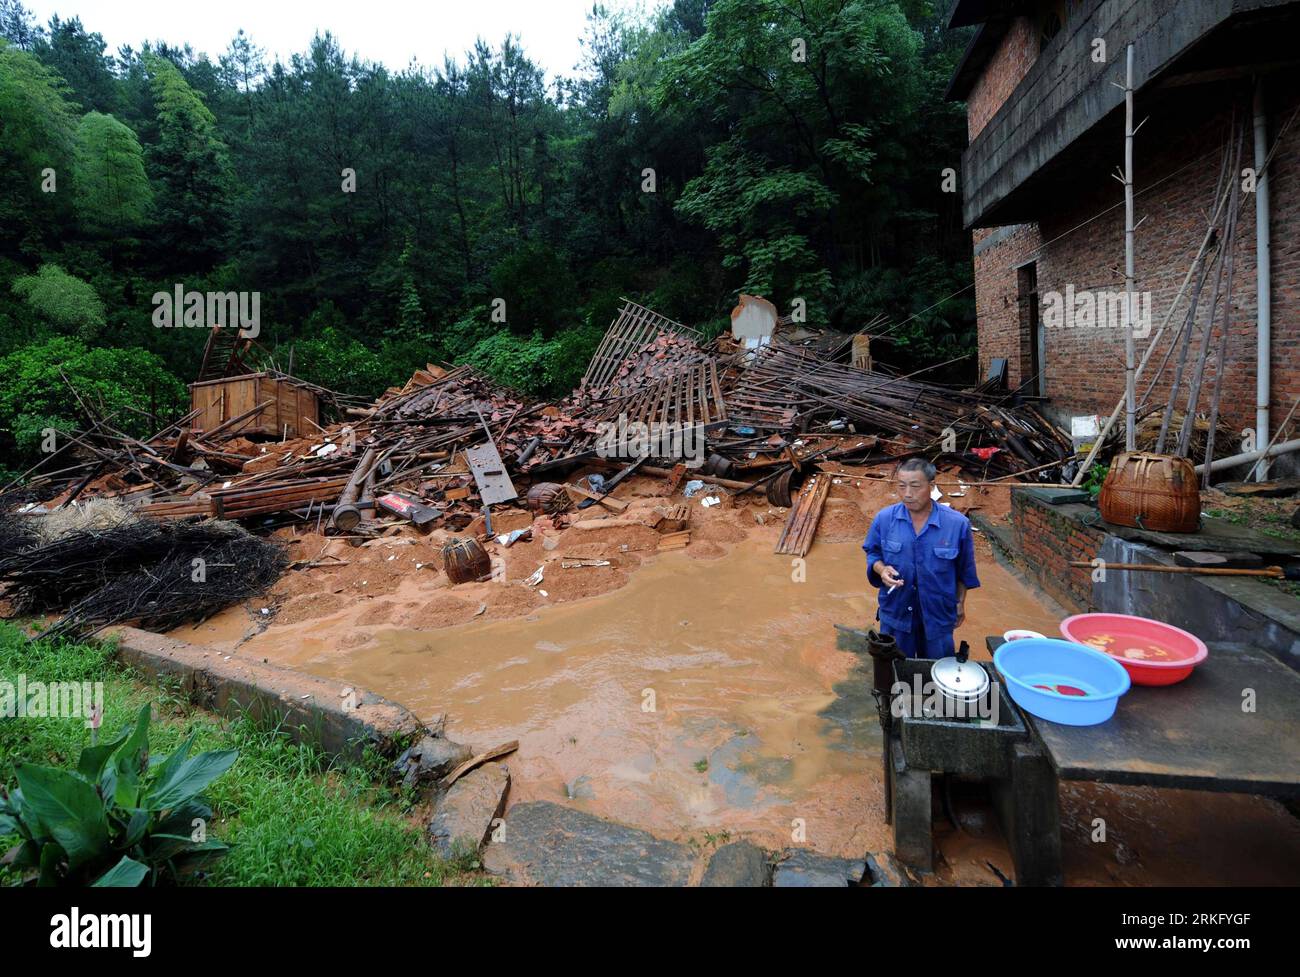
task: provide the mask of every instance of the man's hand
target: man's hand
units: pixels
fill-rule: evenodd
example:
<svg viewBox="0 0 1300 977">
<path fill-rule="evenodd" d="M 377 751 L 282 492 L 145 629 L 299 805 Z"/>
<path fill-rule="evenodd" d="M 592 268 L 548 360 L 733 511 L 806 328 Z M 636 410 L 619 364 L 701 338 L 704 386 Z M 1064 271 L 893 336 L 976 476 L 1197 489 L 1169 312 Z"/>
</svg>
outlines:
<svg viewBox="0 0 1300 977">
<path fill-rule="evenodd" d="M 957 602 L 957 614 L 955 627 L 961 627 L 965 620 L 965 609 L 964 600 Z"/>
<path fill-rule="evenodd" d="M 891 588 L 897 586 L 902 585 L 903 581 L 894 567 L 884 564 L 883 561 L 878 561 L 879 567 L 878 572 L 885 586 Z"/>
</svg>

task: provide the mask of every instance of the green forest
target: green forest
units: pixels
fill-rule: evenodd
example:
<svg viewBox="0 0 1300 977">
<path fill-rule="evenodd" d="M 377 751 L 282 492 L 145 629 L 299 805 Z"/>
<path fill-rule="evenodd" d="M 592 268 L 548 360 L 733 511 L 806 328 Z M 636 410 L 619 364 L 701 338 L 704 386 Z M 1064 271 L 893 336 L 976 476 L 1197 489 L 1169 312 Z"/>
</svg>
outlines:
<svg viewBox="0 0 1300 977">
<path fill-rule="evenodd" d="M 785 314 L 801 298 L 809 324 L 852 332 L 883 315 L 895 328 L 877 357 L 910 369 L 958 357 L 975 346 L 969 237 L 961 228 L 960 195 L 943 187 L 942 168 L 957 167 L 965 140 L 964 108 L 942 98 L 967 37 L 943 28 L 944 5 L 918 0 L 675 0 L 639 17 L 595 5 L 588 18 L 581 65 L 553 78 L 528 58 L 528 37 L 481 40 L 457 59 L 399 69 L 346 55 L 346 38 L 320 32 L 287 61 L 269 61 L 251 24 L 218 53 L 151 38 L 110 52 L 94 25 L 56 16 L 43 26 L 17 0 L 0 0 L 0 415 L 0 475 L 14 475 L 39 455 L 43 431 L 84 425 L 83 398 L 132 435 L 147 435 L 184 411 L 207 330 L 156 327 L 152 295 L 177 289 L 260 293 L 260 343 L 297 376 L 346 393 L 374 396 L 427 362 L 469 363 L 532 395 L 559 395 L 572 389 L 624 296 L 711 334 L 723 330 L 740 291 L 766 296 Z"/>
</svg>

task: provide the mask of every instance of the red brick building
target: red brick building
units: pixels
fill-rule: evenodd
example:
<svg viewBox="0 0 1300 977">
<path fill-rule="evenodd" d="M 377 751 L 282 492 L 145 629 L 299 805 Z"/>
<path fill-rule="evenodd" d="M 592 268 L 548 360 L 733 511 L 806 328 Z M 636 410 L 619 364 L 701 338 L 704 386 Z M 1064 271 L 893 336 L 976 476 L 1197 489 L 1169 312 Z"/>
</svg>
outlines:
<svg viewBox="0 0 1300 977">
<path fill-rule="evenodd" d="M 1268 326 L 1269 436 L 1300 396 L 1300 181 L 1300 60 L 1292 40 L 1300 35 L 1300 3 L 1251 0 L 957 0 L 949 26 L 978 26 L 949 87 L 948 98 L 966 102 L 970 143 L 962 162 L 963 218 L 972 231 L 981 372 L 996 358 L 1008 359 L 1008 386 L 1049 397 L 1049 409 L 1059 417 L 1083 413 L 1109 414 L 1124 391 L 1124 330 L 1096 328 L 1054 328 L 1043 320 L 1044 297 L 1067 289 L 1124 291 L 1124 187 L 1113 175 L 1123 167 L 1125 47 L 1134 45 L 1135 116 L 1142 124 L 1134 148 L 1136 290 L 1150 293 L 1154 334 L 1173 301 L 1205 235 L 1233 119 L 1244 123 L 1243 166 L 1255 165 L 1254 127 L 1263 124 L 1265 147 L 1277 145 L 1262 192 L 1242 194 L 1235 248 L 1221 413 L 1237 432 L 1257 425 L 1257 197 L 1266 199 L 1269 257 L 1265 279 L 1271 306 Z M 1185 298 L 1138 385 L 1139 401 L 1185 313 Z M 1173 369 L 1167 369 L 1146 404 L 1163 406 Z M 1211 361 L 1198 407 L 1207 412 L 1215 371 Z M 1299 436 L 1295 419 L 1280 440 Z M 1208 297 L 1202 300 L 1197 319 L 1203 325 Z M 1139 359 L 1148 342 L 1137 340 Z"/>
</svg>

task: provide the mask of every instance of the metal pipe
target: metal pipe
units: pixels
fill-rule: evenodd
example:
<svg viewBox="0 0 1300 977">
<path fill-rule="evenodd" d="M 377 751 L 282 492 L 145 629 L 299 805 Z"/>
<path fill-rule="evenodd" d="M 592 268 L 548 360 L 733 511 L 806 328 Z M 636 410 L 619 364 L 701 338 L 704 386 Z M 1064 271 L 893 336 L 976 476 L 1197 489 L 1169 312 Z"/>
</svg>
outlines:
<svg viewBox="0 0 1300 977">
<path fill-rule="evenodd" d="M 1262 450 L 1252 452 L 1242 453 L 1214 461 L 1211 466 L 1211 472 L 1262 459 L 1266 454 L 1269 458 L 1300 450 L 1300 439 L 1294 439 L 1271 446 L 1266 452 Z M 1199 474 L 1205 469 L 1203 464 L 1195 467 L 1195 471 Z"/>
<path fill-rule="evenodd" d="M 1270 439 L 1269 431 L 1271 388 L 1271 259 L 1270 228 L 1271 218 L 1269 188 L 1267 173 L 1267 125 L 1263 78 L 1256 77 L 1253 104 L 1255 187 L 1257 316 L 1256 415 L 1256 443 L 1267 445 Z M 1255 481 L 1265 481 L 1268 476 L 1268 458 L 1262 457 L 1253 470 Z"/>
</svg>

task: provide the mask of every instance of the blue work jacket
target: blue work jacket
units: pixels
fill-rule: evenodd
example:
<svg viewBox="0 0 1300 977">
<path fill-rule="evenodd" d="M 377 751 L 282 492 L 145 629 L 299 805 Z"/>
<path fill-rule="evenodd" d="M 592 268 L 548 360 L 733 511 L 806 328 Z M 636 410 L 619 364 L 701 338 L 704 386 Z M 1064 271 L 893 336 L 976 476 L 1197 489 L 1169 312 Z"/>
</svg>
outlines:
<svg viewBox="0 0 1300 977">
<path fill-rule="evenodd" d="M 957 584 L 962 583 L 969 589 L 979 588 L 980 583 L 976 573 L 973 538 L 968 518 L 948 506 L 932 503 L 930 516 L 919 534 L 914 531 L 910 514 L 901 501 L 880 511 L 874 518 L 863 546 L 866 554 L 869 583 L 879 589 L 879 611 L 881 624 L 890 632 L 911 632 L 914 609 L 918 602 L 927 636 L 932 637 L 955 630 L 957 613 Z M 872 568 L 878 559 L 895 568 L 904 582 L 890 594 Z"/>
</svg>

